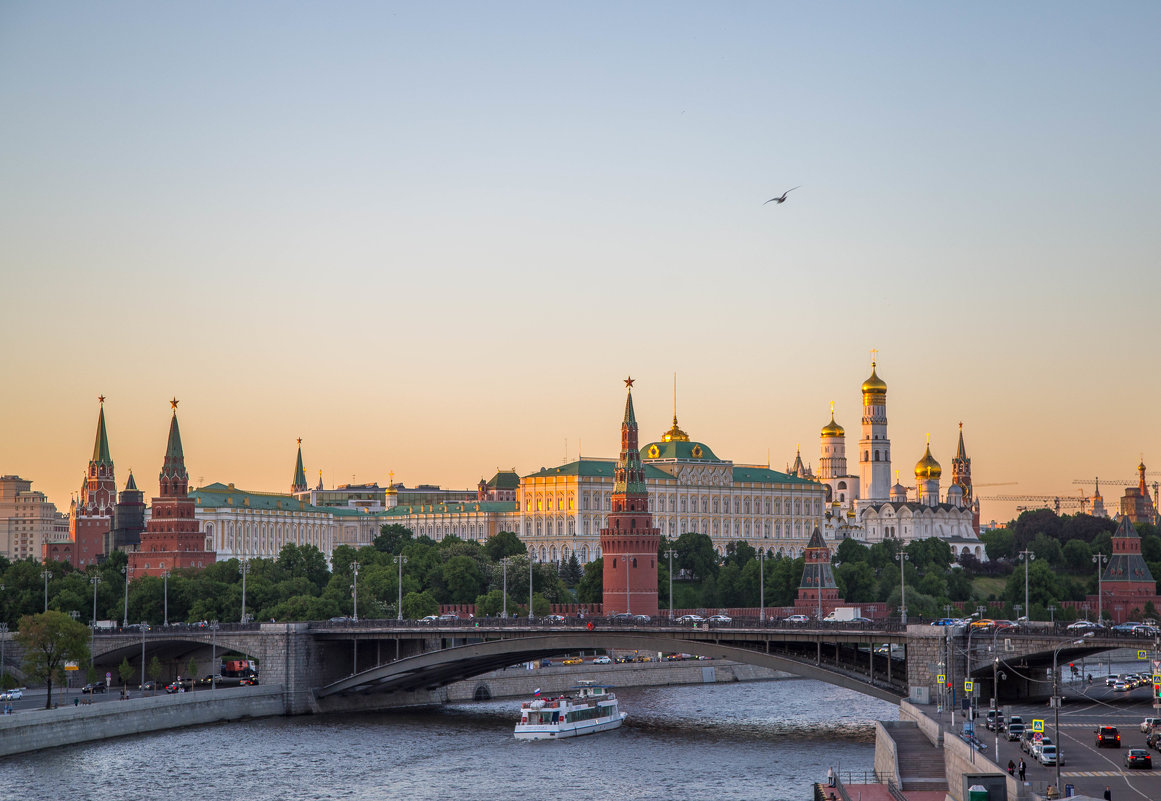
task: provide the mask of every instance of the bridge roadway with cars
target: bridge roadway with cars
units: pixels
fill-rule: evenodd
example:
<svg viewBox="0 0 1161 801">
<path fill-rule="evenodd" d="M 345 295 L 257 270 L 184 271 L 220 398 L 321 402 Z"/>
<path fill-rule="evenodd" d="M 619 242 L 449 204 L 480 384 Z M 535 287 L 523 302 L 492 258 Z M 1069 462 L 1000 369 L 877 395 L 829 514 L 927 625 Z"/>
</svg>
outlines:
<svg viewBox="0 0 1161 801">
<path fill-rule="evenodd" d="M 284 687 L 286 714 L 440 702 L 441 687 L 504 666 L 586 650 L 638 650 L 708 656 L 794 673 L 891 701 L 906 697 L 922 703 L 938 696 L 937 673 L 957 682 L 970 674 L 987 694 L 996 659 L 1020 670 L 1021 679 L 1001 682 L 1001 692 L 1026 698 L 1047 693 L 1044 682 L 1055 652 L 1061 663 L 1129 645 L 1154 645 L 1105 632 L 1071 646 L 1075 638 L 1059 627 L 1022 632 L 978 632 L 923 624 L 808 624 L 735 619 L 732 623 L 694 626 L 660 621 L 623 623 L 606 619 L 570 619 L 558 624 L 524 618 L 485 619 L 434 622 L 379 620 L 228 624 L 215 628 L 176 626 L 145 631 L 119 630 L 95 634 L 95 662 L 98 672 L 114 672 L 124 658 L 134 666 L 154 656 L 180 669 L 192 657 L 205 664 L 229 651 L 258 660 L 263 682 Z"/>
</svg>

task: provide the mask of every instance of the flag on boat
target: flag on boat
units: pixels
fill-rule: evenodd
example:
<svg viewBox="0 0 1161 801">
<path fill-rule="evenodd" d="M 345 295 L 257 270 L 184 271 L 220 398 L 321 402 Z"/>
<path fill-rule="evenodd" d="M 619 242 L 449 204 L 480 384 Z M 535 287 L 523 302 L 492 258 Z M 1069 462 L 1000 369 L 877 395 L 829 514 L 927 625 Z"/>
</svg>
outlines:
<svg viewBox="0 0 1161 801">
<path fill-rule="evenodd" d="M 540 688 L 536 688 L 534 692 L 534 697 L 538 697 L 541 693 L 541 689 Z"/>
</svg>

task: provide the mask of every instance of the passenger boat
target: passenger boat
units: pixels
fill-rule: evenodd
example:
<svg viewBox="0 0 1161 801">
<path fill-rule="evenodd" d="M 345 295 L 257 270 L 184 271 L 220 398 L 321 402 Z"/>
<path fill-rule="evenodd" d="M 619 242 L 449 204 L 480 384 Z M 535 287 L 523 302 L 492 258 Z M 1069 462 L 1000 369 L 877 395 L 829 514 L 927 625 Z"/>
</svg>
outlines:
<svg viewBox="0 0 1161 801">
<path fill-rule="evenodd" d="M 607 686 L 599 685 L 592 681 L 580 681 L 574 695 L 555 698 L 537 698 L 522 704 L 520 721 L 515 725 L 514 736 L 518 739 L 536 740 L 543 739 L 561 739 L 615 729 L 621 726 L 628 713 L 619 712 L 617 698 Z"/>
</svg>

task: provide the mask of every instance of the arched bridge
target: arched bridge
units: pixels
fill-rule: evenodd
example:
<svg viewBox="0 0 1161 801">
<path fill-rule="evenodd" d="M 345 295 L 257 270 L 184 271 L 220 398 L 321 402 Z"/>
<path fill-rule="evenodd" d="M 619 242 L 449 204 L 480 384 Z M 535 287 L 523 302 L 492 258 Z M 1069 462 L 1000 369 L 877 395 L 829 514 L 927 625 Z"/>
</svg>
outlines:
<svg viewBox="0 0 1161 801">
<path fill-rule="evenodd" d="M 439 700 L 432 690 L 503 667 L 584 650 L 628 650 L 699 655 L 786 671 L 892 701 L 908 696 L 923 702 L 938 692 L 937 674 L 961 682 L 967 673 L 988 684 L 995 658 L 981 651 L 986 642 L 1003 649 L 1006 661 L 1042 675 L 1055 649 L 1064 663 L 1080 653 L 1092 653 L 1135 644 L 1122 637 L 1102 636 L 1073 647 L 1063 630 L 985 636 L 924 625 L 829 624 L 822 626 L 741 622 L 708 628 L 680 626 L 665 622 L 621 625 L 599 620 L 591 631 L 584 621 L 558 625 L 522 620 L 490 620 L 431 623 L 383 620 L 233 625 L 219 629 L 175 628 L 97 634 L 95 655 L 98 670 L 115 672 L 123 658 L 135 667 L 157 655 L 168 668 L 167 676 L 182 673 L 191 657 L 208 672 L 213 669 L 211 654 L 237 653 L 259 661 L 262 683 L 283 686 L 288 714 L 331 708 L 390 706 Z M 1027 696 L 1037 690 L 1033 681 L 1020 693 Z"/>
</svg>

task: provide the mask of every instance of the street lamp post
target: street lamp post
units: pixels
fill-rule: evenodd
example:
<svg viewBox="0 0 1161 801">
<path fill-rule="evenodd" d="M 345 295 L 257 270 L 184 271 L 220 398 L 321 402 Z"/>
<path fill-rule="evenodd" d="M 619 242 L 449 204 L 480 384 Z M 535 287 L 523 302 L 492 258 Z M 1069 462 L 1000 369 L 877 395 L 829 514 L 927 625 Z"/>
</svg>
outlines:
<svg viewBox="0 0 1161 801">
<path fill-rule="evenodd" d="M 396 554 L 393 558 L 398 566 L 398 579 L 397 616 L 397 620 L 403 620 L 402 609 L 402 566 L 407 563 L 407 558 L 401 554 Z"/>
<path fill-rule="evenodd" d="M 127 618 L 128 602 L 129 576 L 129 565 L 127 564 L 121 567 L 121 571 L 125 577 L 124 592 L 123 628 L 128 626 L 128 616 Z"/>
<path fill-rule="evenodd" d="M 909 559 L 909 555 L 904 550 L 899 550 L 895 555 L 896 560 L 900 562 L 901 580 L 901 621 L 904 626 L 907 624 L 907 616 L 905 598 L 905 579 L 904 564 Z M 818 593 L 821 594 L 821 586 Z"/>
<path fill-rule="evenodd" d="M 1098 618 L 1096 622 L 1103 624 L 1103 569 L 1109 558 L 1108 556 L 1099 552 L 1092 556 L 1092 561 L 1097 564 L 1098 582 Z"/>
<path fill-rule="evenodd" d="M 210 622 L 210 626 L 212 637 L 211 677 L 211 692 L 215 689 L 219 671 L 216 655 L 216 633 L 219 627 L 219 623 L 216 619 Z"/>
<path fill-rule="evenodd" d="M 240 623 L 245 623 L 247 618 L 246 611 L 246 579 L 249 567 L 248 559 L 244 558 L 239 560 L 242 579 L 241 619 Z"/>
<path fill-rule="evenodd" d="M 163 593 L 164 597 L 163 614 L 163 627 L 168 627 L 168 578 L 170 575 L 170 571 L 166 570 L 162 572 L 163 582 Z"/>
<path fill-rule="evenodd" d="M 1030 613 L 1031 609 L 1029 603 L 1029 566 L 1031 561 L 1035 559 L 1035 553 L 1026 549 L 1019 552 L 1018 556 L 1024 561 L 1025 567 L 1025 599 L 1024 608 L 1030 621 Z"/>
<path fill-rule="evenodd" d="M 0 621 L 0 679 L 5 675 L 5 650 L 7 637 L 6 636 L 9 630 L 7 622 Z"/>
<path fill-rule="evenodd" d="M 100 575 L 95 575 L 90 578 L 93 589 L 93 610 L 91 624 L 91 638 L 90 661 L 90 668 L 94 667 L 95 638 L 96 622 L 97 587 L 101 580 Z"/>
<path fill-rule="evenodd" d="M 673 619 L 673 559 L 676 554 L 675 550 L 669 548 L 665 553 L 669 563 L 669 618 L 671 623 Z"/>
<path fill-rule="evenodd" d="M 507 619 L 507 608 L 506 604 L 507 600 L 507 582 L 506 578 L 508 566 L 511 560 L 510 556 L 501 558 L 502 570 L 502 618 Z"/>
<path fill-rule="evenodd" d="M 534 617 L 533 608 L 533 563 L 531 550 L 529 553 L 529 593 L 528 616 L 529 621 L 532 621 Z"/>
<path fill-rule="evenodd" d="M 1020 619 L 1021 613 L 1024 608 L 1024 606 L 1020 604 L 1015 604 L 1013 605 L 1017 615 L 1017 619 Z"/>
<path fill-rule="evenodd" d="M 1054 613 L 1057 607 L 1054 605 L 1047 606 L 1047 611 L 1049 611 L 1050 617 L 1050 623 L 1054 625 Z"/>
<path fill-rule="evenodd" d="M 1071 645 L 1084 645 L 1084 639 L 1076 639 L 1061 644 L 1053 651 L 1053 690 L 1052 705 L 1054 709 L 1054 742 L 1056 746 L 1055 775 L 1055 785 L 1058 795 L 1060 787 L 1060 762 L 1062 753 L 1059 729 L 1059 709 L 1062 701 L 1059 694 L 1058 657 L 1060 650 Z M 1084 636 L 1089 637 L 1093 636 L 1093 632 L 1086 632 Z"/>
<path fill-rule="evenodd" d="M 760 573 L 760 581 L 759 585 L 760 593 L 760 625 L 764 625 L 765 618 L 764 613 L 765 609 L 764 604 L 764 559 L 766 554 L 764 546 L 759 549 Z"/>
<path fill-rule="evenodd" d="M 360 565 L 357 561 L 353 561 L 351 567 L 352 567 L 353 579 L 352 589 L 353 593 L 353 612 L 352 619 L 355 623 L 358 621 L 357 608 L 357 581 Z"/>
<path fill-rule="evenodd" d="M 147 629 L 147 625 L 143 620 L 140 624 L 141 636 L 142 637 L 141 644 L 141 688 L 144 692 L 146 680 L 145 677 L 146 673 L 145 652 L 146 639 L 145 634 Z"/>
<path fill-rule="evenodd" d="M 48 582 L 53 576 L 52 572 L 45 569 L 42 573 L 42 577 L 44 580 L 44 612 L 48 612 Z"/>
</svg>

